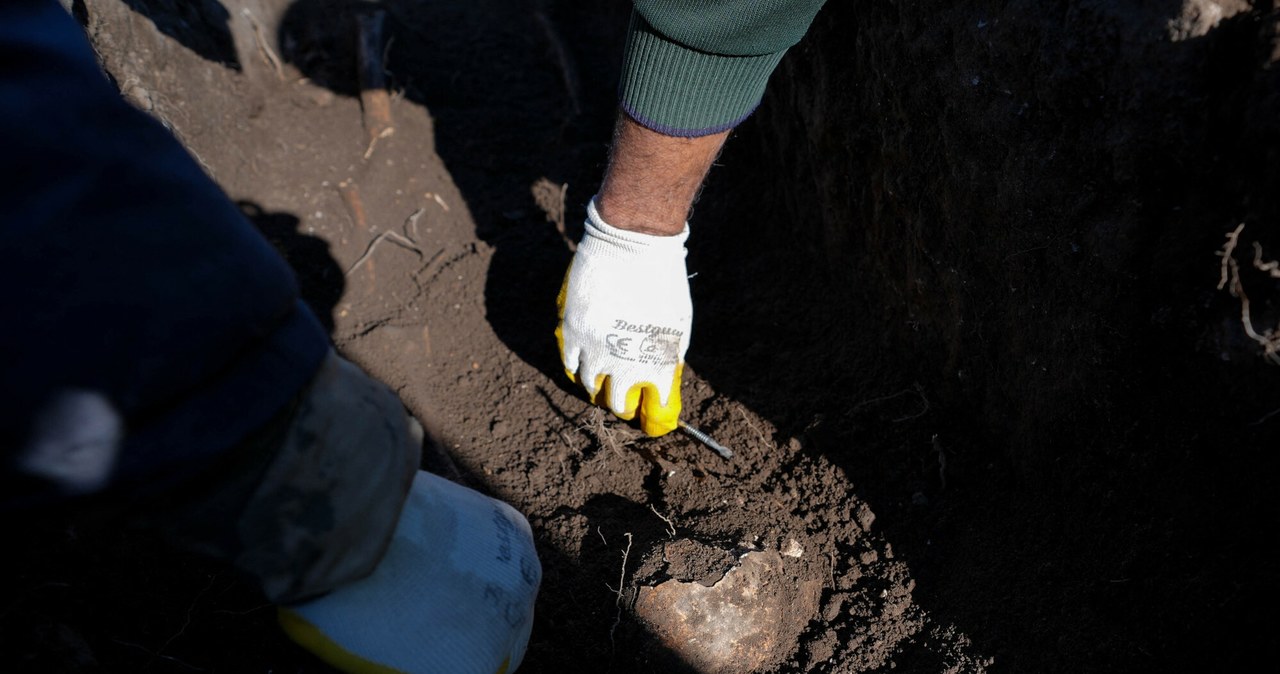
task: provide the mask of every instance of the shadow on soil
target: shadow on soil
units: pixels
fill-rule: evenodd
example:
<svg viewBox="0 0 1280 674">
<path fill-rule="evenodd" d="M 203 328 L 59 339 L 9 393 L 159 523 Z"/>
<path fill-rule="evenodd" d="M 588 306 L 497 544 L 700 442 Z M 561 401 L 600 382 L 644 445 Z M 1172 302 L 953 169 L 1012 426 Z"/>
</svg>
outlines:
<svg viewBox="0 0 1280 674">
<path fill-rule="evenodd" d="M 265 211 L 260 205 L 249 201 L 241 201 L 237 203 L 241 211 L 288 262 L 297 276 L 302 298 L 312 310 L 328 333 L 332 335 L 334 328 L 334 309 L 345 291 L 346 282 L 343 270 L 331 254 L 329 243 L 321 238 L 302 233 L 299 228 L 300 219 L 292 213 Z"/>
<path fill-rule="evenodd" d="M 557 4 L 533 2 L 385 2 L 391 39 L 386 58 L 394 89 L 429 109 L 436 126 L 436 145 L 477 224 L 477 236 L 495 249 L 486 289 L 486 313 L 496 333 L 510 349 L 563 387 L 563 372 L 551 335 L 555 327 L 554 300 L 571 255 L 564 241 L 531 194 L 538 181 L 569 186 L 562 217 L 569 237 L 577 241 L 586 204 L 603 169 L 615 103 L 616 73 L 628 5 L 622 1 L 562 10 Z M 283 56 L 315 82 L 346 95 L 357 94 L 351 14 L 364 8 L 362 3 L 302 0 L 289 6 L 279 30 Z"/>
<path fill-rule="evenodd" d="M 134 11 L 148 18 L 161 33 L 175 40 L 203 58 L 238 71 L 243 70 L 235 46 L 230 25 L 232 18 L 225 6 L 217 0 L 119 0 Z M 84 0 L 74 0 L 73 11 L 79 18 L 84 16 Z"/>
</svg>

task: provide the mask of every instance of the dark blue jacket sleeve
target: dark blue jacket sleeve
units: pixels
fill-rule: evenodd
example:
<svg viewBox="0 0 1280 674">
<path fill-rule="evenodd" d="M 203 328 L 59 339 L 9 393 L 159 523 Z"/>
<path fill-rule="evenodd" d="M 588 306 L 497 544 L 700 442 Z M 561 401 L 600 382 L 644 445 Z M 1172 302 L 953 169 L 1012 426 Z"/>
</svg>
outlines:
<svg viewBox="0 0 1280 674">
<path fill-rule="evenodd" d="M 275 415 L 311 378 L 329 347 L 327 335 L 298 298 L 297 283 L 287 265 L 163 127 L 126 103 L 102 73 L 81 29 L 53 0 L 3 0 L 0 4 L 0 450 L 4 452 L 3 482 L 28 478 L 41 435 L 76 435 L 49 425 L 74 423 L 77 415 L 59 407 L 68 400 L 94 399 L 121 423 L 119 442 L 93 450 L 110 454 L 106 484 L 80 488 L 161 483 L 215 458 Z"/>
</svg>

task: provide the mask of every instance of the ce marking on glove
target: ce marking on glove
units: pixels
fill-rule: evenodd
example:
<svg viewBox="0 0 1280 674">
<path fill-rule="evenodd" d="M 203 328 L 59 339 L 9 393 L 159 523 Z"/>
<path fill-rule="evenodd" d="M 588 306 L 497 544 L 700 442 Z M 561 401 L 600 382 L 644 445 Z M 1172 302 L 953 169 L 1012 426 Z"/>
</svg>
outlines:
<svg viewBox="0 0 1280 674">
<path fill-rule="evenodd" d="M 605 342 L 611 356 L 621 359 L 636 362 L 659 365 L 668 365 L 673 364 L 678 360 L 679 348 L 679 340 L 668 336 L 652 334 L 642 338 L 631 336 L 623 336 L 616 333 L 606 335 Z M 638 339 L 639 345 L 634 344 Z"/>
</svg>

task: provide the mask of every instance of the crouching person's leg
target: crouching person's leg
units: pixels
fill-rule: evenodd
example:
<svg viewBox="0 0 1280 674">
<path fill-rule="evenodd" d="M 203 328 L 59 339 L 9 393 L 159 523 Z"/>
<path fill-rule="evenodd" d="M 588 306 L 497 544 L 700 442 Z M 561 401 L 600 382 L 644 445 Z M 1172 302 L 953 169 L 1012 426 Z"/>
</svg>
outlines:
<svg viewBox="0 0 1280 674">
<path fill-rule="evenodd" d="M 521 661 L 532 628 L 533 604 L 541 574 L 527 521 L 510 506 L 426 472 L 417 474 L 387 552 L 369 577 L 341 586 L 324 596 L 280 609 L 280 623 L 294 640 L 339 669 L 354 673 L 503 673 L 513 671 Z"/>
<path fill-rule="evenodd" d="M 274 432 L 258 439 L 279 447 L 263 470 L 239 518 L 234 565 L 258 582 L 270 600 L 280 604 L 279 621 L 290 638 L 338 669 L 352 673 L 490 674 L 513 671 L 521 661 L 529 636 L 541 571 L 527 520 L 508 505 L 418 469 L 422 431 L 391 390 L 332 353 L 289 417 Z"/>
</svg>

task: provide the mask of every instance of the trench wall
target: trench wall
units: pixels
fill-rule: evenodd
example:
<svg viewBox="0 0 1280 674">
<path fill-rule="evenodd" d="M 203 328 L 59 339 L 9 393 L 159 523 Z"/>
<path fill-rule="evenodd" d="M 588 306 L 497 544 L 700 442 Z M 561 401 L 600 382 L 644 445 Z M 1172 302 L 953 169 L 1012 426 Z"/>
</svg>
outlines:
<svg viewBox="0 0 1280 674">
<path fill-rule="evenodd" d="M 903 2 L 828 3 L 804 43 L 792 50 L 775 75 L 751 136 L 769 173 L 767 194 L 776 211 L 750 233 L 767 245 L 788 246 L 826 272 L 832 307 L 858 315 L 843 338 L 896 363 L 924 382 L 935 403 L 966 419 L 1026 475 L 1041 475 L 1076 460 L 1127 461 L 1134 452 L 1154 453 L 1211 434 L 1224 446 L 1251 440 L 1277 405 L 1276 368 L 1266 366 L 1263 346 L 1243 329 L 1239 300 L 1219 288 L 1225 235 L 1243 222 L 1238 257 L 1252 302 L 1255 333 L 1275 326 L 1276 282 L 1251 268 L 1255 240 L 1275 259 L 1280 251 L 1280 50 L 1277 3 L 1236 1 Z"/>
</svg>

